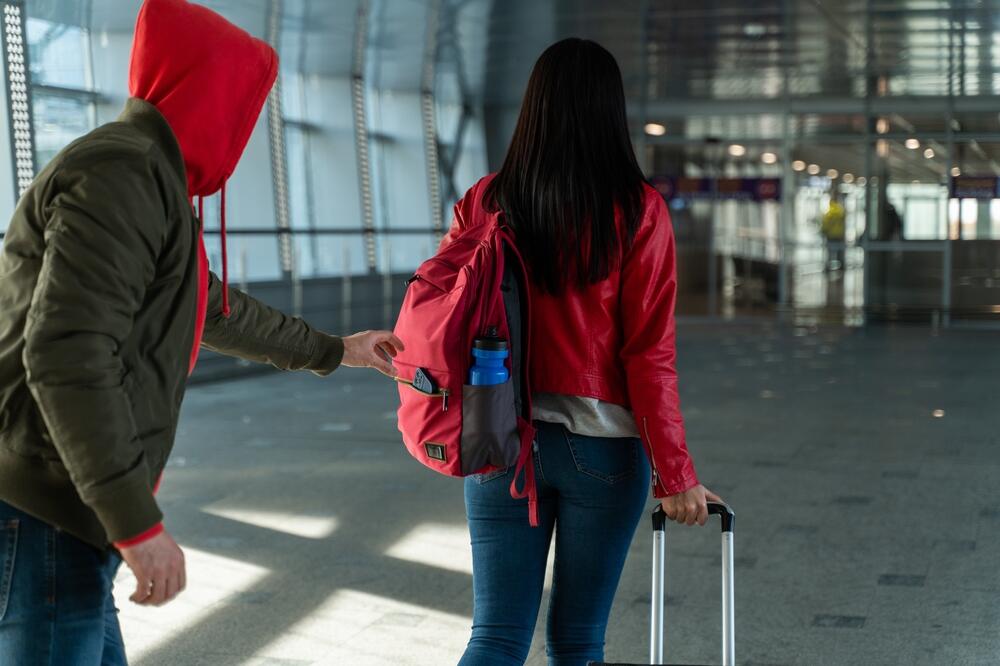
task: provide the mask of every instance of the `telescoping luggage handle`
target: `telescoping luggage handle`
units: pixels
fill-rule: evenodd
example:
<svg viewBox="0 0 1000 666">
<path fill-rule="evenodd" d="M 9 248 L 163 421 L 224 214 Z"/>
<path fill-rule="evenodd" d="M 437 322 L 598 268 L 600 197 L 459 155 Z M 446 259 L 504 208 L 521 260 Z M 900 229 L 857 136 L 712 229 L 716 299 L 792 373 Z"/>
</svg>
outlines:
<svg viewBox="0 0 1000 666">
<path fill-rule="evenodd" d="M 734 567 L 733 534 L 735 518 L 734 512 L 726 504 L 708 502 L 708 514 L 721 516 L 722 545 L 722 666 L 735 666 L 734 624 L 735 620 L 734 607 Z M 661 506 L 657 506 L 652 515 L 653 531 L 652 597 L 650 643 L 650 664 L 663 664 L 664 631 L 665 577 L 665 525 L 667 518 Z"/>
</svg>

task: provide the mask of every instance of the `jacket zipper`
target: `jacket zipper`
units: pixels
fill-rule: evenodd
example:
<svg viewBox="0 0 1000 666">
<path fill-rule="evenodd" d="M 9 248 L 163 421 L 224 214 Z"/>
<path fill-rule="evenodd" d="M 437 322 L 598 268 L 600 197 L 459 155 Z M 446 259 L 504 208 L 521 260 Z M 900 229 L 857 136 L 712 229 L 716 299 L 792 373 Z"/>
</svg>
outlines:
<svg viewBox="0 0 1000 666">
<path fill-rule="evenodd" d="M 652 483 L 654 490 L 659 483 L 659 476 L 657 471 L 653 449 L 652 441 L 649 435 L 647 417 L 643 416 L 643 427 L 649 449 L 649 456 L 652 469 Z"/>
</svg>

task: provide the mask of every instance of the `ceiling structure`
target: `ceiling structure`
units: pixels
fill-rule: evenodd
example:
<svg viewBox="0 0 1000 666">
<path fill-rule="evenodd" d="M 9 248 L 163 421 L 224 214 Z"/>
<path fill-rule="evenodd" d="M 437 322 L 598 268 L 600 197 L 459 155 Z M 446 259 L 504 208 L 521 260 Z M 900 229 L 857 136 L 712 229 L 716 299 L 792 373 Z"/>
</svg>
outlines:
<svg viewBox="0 0 1000 666">
<path fill-rule="evenodd" d="M 511 52 L 513 57 L 491 60 L 483 72 L 485 78 L 507 80 L 514 71 L 521 79 L 538 53 L 552 40 L 571 35 L 597 38 L 618 56 L 632 96 L 639 96 L 645 50 L 650 98 L 698 100 L 779 99 L 783 96 L 865 97 L 867 83 L 878 96 L 1000 95 L 1000 76 L 996 56 L 1000 54 L 1000 0 L 756 0 L 712 0 L 696 3 L 685 0 L 519 0 L 439 0 L 463 26 L 469 37 L 466 57 L 475 58 L 474 52 Z M 350 61 L 357 10 L 364 0 L 202 0 L 254 34 L 263 35 L 269 13 L 276 4 L 281 14 L 286 38 L 307 73 L 340 73 Z M 367 0 L 372 24 L 370 44 L 401 64 L 411 62 L 422 50 L 427 11 L 435 0 Z M 130 32 L 141 0 L 26 0 L 30 15 L 88 27 L 94 31 Z M 485 94 L 502 97 L 517 90 L 493 89 Z M 484 35 L 472 34 L 483 23 Z"/>
<path fill-rule="evenodd" d="M 533 60 L 551 41 L 571 35 L 597 39 L 618 57 L 636 122 L 656 121 L 668 127 L 665 136 L 651 141 L 666 146 L 713 141 L 742 141 L 761 148 L 748 151 L 747 158 L 782 148 L 786 114 L 797 152 L 819 151 L 849 162 L 873 136 L 875 119 L 886 118 L 891 162 L 899 162 L 902 175 L 923 179 L 950 172 L 941 149 L 950 139 L 964 145 L 954 151 L 973 168 L 995 169 L 1000 141 L 1000 0 L 706 0 L 696 3 L 685 0 L 263 0 L 203 0 L 254 34 L 264 35 L 270 12 L 280 12 L 282 29 L 279 48 L 285 66 L 312 76 L 350 76 L 359 7 L 368 9 L 367 57 L 375 65 L 366 71 L 380 88 L 411 90 L 420 89 L 425 36 L 432 6 L 440 3 L 439 34 L 448 36 L 450 56 L 439 54 L 440 72 L 462 69 L 466 95 L 488 107 L 517 109 Z M 130 32 L 141 0 L 26 0 L 30 15 L 85 26 L 95 32 Z M 906 149 L 903 143 L 910 134 L 927 138 L 919 151 Z M 941 159 L 924 163 L 923 150 L 934 145 Z"/>
</svg>

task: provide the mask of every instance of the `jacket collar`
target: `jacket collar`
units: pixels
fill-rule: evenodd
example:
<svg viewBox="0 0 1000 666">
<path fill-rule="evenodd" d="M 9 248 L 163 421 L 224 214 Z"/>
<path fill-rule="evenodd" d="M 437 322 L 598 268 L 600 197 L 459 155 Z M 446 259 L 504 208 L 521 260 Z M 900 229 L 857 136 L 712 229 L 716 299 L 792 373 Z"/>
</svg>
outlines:
<svg viewBox="0 0 1000 666">
<path fill-rule="evenodd" d="M 134 126 L 156 144 L 167 158 L 171 166 L 176 172 L 184 186 L 185 191 L 187 180 L 185 166 L 178 141 L 167 121 L 155 106 L 141 99 L 132 97 L 128 99 L 124 108 L 117 120 Z"/>
</svg>

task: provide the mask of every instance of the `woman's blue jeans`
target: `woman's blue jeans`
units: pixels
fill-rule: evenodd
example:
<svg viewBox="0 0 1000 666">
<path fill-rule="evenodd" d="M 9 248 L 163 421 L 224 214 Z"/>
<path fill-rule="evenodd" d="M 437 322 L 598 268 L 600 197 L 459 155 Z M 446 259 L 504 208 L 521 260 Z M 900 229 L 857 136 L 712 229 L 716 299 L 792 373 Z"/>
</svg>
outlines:
<svg viewBox="0 0 1000 666">
<path fill-rule="evenodd" d="M 473 553 L 474 613 L 472 636 L 459 666 L 502 666 L 523 664 L 528 655 L 540 605 L 550 544 L 555 531 L 555 560 L 547 632 L 547 650 L 550 666 L 584 666 L 591 660 L 603 661 L 604 637 L 611 607 L 630 544 L 648 497 L 650 469 L 640 440 L 586 437 L 570 433 L 561 425 L 536 422 L 539 429 L 533 454 L 539 494 L 539 528 L 529 526 L 526 500 L 513 500 L 508 492 L 514 468 L 466 478 L 465 497 Z"/>
<path fill-rule="evenodd" d="M 122 560 L 114 552 L 99 550 L 5 503 L 0 501 L 0 664 L 23 666 L 124 666 L 127 662 L 112 592 L 113 581 Z"/>
</svg>

